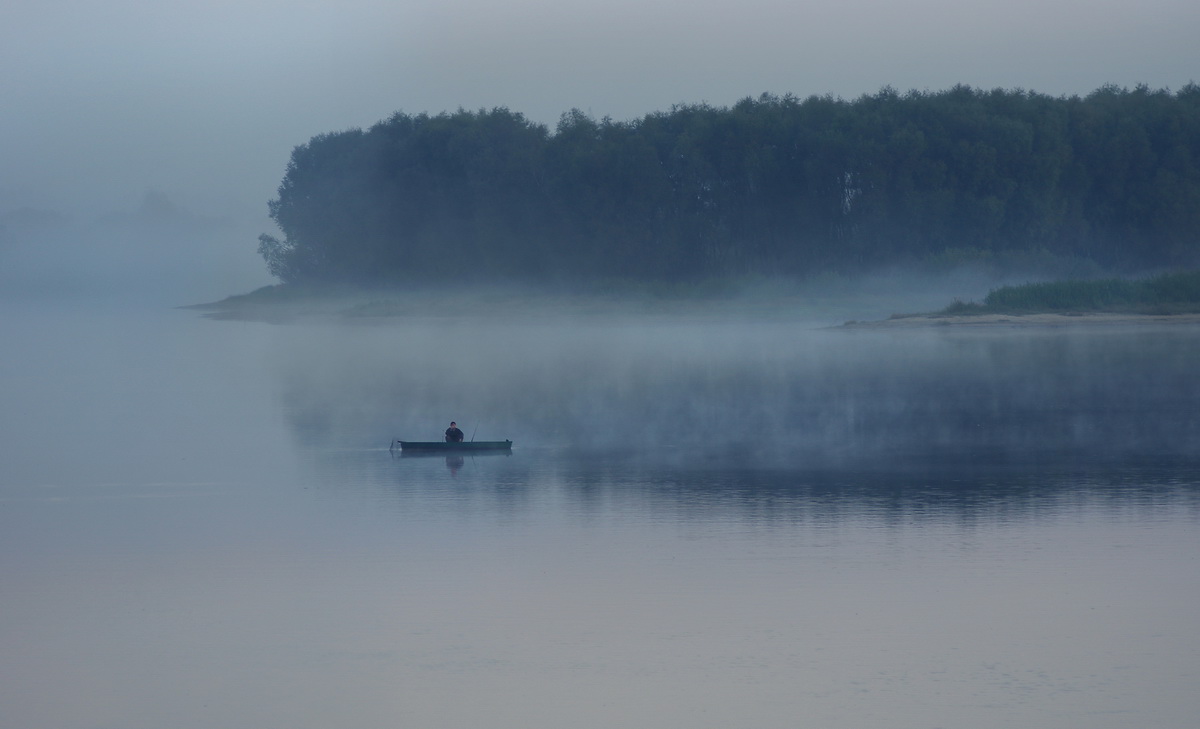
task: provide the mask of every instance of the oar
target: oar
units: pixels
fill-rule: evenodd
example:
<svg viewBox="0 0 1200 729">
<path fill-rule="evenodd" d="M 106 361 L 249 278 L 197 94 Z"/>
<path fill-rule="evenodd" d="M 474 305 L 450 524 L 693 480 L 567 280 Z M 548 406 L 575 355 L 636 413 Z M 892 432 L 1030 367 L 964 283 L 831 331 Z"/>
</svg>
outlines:
<svg viewBox="0 0 1200 729">
<path fill-rule="evenodd" d="M 475 441 L 474 440 L 475 434 L 477 432 L 478 422 L 472 432 L 471 442 Z"/>
</svg>

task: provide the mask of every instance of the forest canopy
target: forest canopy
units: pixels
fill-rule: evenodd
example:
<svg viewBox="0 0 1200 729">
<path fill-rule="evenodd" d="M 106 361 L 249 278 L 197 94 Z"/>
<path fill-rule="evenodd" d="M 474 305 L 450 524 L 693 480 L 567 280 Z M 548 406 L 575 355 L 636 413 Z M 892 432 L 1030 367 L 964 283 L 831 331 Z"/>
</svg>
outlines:
<svg viewBox="0 0 1200 729">
<path fill-rule="evenodd" d="M 828 271 L 848 273 L 886 265 L 915 262 L 1052 257 L 1086 260 L 1113 271 L 1200 264 L 1200 87 L 1193 83 L 1176 92 L 1107 86 L 1084 97 L 1052 97 L 1024 90 L 882 91 L 850 101 L 828 96 L 761 95 L 726 108 L 686 104 L 622 123 L 573 110 L 563 114 L 554 132 L 506 108 L 427 115 L 397 114 L 371 127 L 319 135 L 294 149 L 270 213 L 284 237 L 261 235 L 259 250 L 273 275 L 285 282 L 381 284 L 483 277 L 531 280 L 615 278 L 675 280 L 768 273 L 799 275 Z"/>
</svg>

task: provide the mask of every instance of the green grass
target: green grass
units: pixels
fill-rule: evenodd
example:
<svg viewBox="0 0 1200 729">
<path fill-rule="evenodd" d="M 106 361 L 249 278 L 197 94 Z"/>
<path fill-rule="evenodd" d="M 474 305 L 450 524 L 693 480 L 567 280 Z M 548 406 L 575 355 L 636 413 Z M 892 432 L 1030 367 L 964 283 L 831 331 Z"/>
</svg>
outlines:
<svg viewBox="0 0 1200 729">
<path fill-rule="evenodd" d="M 1200 313 L 1200 270 L 1160 275 L 1156 277 L 1138 280 L 1107 279 L 1103 280 L 1076 280 L 1001 287 L 990 292 L 981 303 L 956 301 L 939 313 L 946 315 L 1061 313 L 1087 313 L 1092 312 L 1154 314 Z"/>
</svg>

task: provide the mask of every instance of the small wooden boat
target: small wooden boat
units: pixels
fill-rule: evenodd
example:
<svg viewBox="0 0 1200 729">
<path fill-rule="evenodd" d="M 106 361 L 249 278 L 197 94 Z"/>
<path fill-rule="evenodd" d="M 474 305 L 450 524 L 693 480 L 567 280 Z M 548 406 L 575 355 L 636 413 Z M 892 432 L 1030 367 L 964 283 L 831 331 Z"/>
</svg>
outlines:
<svg viewBox="0 0 1200 729">
<path fill-rule="evenodd" d="M 397 440 L 392 442 L 391 451 L 398 447 L 403 451 L 458 453 L 481 451 L 512 451 L 512 440 L 498 441 L 482 441 L 448 442 L 441 441 L 427 442 Z"/>
</svg>

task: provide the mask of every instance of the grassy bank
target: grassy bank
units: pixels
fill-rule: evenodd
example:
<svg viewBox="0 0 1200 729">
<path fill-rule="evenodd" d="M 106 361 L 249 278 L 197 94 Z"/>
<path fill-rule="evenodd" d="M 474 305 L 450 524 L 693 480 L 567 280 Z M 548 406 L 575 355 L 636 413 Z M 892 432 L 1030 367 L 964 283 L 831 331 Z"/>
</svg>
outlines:
<svg viewBox="0 0 1200 729">
<path fill-rule="evenodd" d="M 1073 313 L 1118 313 L 1168 315 L 1173 314 L 1200 313 L 1200 270 L 1167 274 L 1139 280 L 1106 279 L 1102 280 L 1052 282 L 1000 287 L 990 292 L 981 303 L 956 301 L 939 313 L 954 316 L 993 314 Z"/>
</svg>

